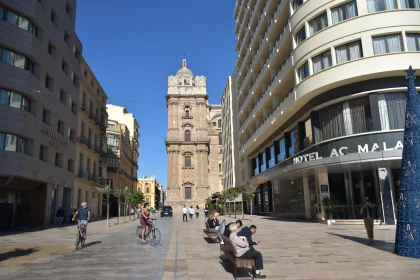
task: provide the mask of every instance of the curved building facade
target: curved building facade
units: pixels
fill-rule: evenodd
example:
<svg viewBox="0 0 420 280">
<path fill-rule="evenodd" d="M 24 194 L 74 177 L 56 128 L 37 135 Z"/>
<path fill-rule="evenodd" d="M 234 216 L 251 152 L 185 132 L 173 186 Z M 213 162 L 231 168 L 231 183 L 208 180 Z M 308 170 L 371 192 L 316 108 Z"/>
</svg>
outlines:
<svg viewBox="0 0 420 280">
<path fill-rule="evenodd" d="M 359 210 L 365 198 L 369 198 L 377 209 L 378 219 L 388 224 L 394 224 L 399 193 L 400 164 L 403 146 L 403 132 L 405 117 L 405 95 L 407 91 L 404 70 L 412 65 L 414 69 L 420 69 L 420 2 L 409 0 L 307 0 L 271 0 L 265 1 L 243 0 L 236 3 L 234 15 L 237 20 L 234 31 L 238 36 L 236 47 L 238 54 L 235 72 L 236 76 L 239 128 L 239 154 L 243 162 L 240 172 L 250 183 L 259 188 L 255 203 L 257 212 L 313 219 L 331 218 L 336 220 L 361 218 Z M 332 207 L 332 214 L 327 216 L 321 202 L 329 197 Z"/>
</svg>

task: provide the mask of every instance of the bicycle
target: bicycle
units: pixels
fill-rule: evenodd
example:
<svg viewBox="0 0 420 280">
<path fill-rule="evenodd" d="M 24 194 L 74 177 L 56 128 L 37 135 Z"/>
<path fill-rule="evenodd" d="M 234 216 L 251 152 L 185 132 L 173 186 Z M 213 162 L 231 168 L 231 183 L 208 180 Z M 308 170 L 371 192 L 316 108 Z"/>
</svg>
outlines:
<svg viewBox="0 0 420 280">
<path fill-rule="evenodd" d="M 78 220 L 78 230 L 76 240 L 76 250 L 78 250 L 84 247 L 85 246 L 85 242 L 87 238 L 87 227 L 85 227 L 85 232 L 82 231 L 81 222 L 82 221 Z M 80 248 L 79 246 L 80 243 Z"/>
<path fill-rule="evenodd" d="M 155 247 L 159 245 L 161 240 L 161 234 L 159 230 L 155 227 L 154 222 L 154 221 L 158 219 L 149 219 L 153 222 L 148 226 L 145 233 L 145 241 L 152 246 Z M 142 242 L 142 228 L 141 226 L 137 226 L 136 235 L 137 244 L 141 244 Z"/>
</svg>

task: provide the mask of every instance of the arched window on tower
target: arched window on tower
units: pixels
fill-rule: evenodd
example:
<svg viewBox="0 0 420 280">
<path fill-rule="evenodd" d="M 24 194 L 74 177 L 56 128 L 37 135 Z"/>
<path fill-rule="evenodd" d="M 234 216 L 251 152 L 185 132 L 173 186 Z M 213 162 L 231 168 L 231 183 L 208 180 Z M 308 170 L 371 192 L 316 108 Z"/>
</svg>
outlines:
<svg viewBox="0 0 420 280">
<path fill-rule="evenodd" d="M 190 113 L 188 109 L 185 111 L 185 117 L 188 117 L 186 118 L 190 117 Z"/>
<path fill-rule="evenodd" d="M 219 145 L 222 145 L 222 133 L 219 133 L 218 135 L 219 141 Z"/>
<path fill-rule="evenodd" d="M 184 165 L 187 169 L 188 168 L 192 167 L 191 157 L 190 155 L 186 155 L 184 158 Z"/>
<path fill-rule="evenodd" d="M 184 141 L 191 141 L 191 132 L 188 130 L 186 130 L 184 134 Z"/>
<path fill-rule="evenodd" d="M 222 126 L 222 122 L 220 118 L 218 121 L 218 128 L 221 128 Z"/>
</svg>

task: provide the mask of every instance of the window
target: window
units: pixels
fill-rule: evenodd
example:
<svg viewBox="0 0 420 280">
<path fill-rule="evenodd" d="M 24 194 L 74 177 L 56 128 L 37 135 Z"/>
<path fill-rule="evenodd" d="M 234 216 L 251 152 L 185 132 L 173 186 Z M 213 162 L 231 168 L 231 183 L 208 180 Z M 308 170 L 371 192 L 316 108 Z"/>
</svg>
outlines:
<svg viewBox="0 0 420 280">
<path fill-rule="evenodd" d="M 313 144 L 312 126 L 312 124 L 311 119 L 309 119 L 304 123 L 304 127 L 305 137 L 303 141 L 304 147 L 305 148 L 307 148 Z"/>
<path fill-rule="evenodd" d="M 80 54 L 81 54 L 78 48 L 76 47 L 74 47 L 74 55 L 77 61 L 80 61 Z"/>
<path fill-rule="evenodd" d="M 84 77 L 87 78 L 88 78 L 88 75 L 87 70 L 84 70 Z"/>
<path fill-rule="evenodd" d="M 52 78 L 47 74 L 46 73 L 45 82 L 45 87 L 51 90 L 52 88 Z"/>
<path fill-rule="evenodd" d="M 73 102 L 72 101 L 71 109 L 72 113 L 76 115 L 77 115 L 77 103 Z"/>
<path fill-rule="evenodd" d="M 399 34 L 390 34 L 392 35 L 383 36 L 373 37 L 373 44 L 374 54 L 377 55 L 388 53 L 398 52 L 402 52 L 403 48 L 402 49 L 402 44 L 401 35 Z"/>
<path fill-rule="evenodd" d="M 379 94 L 377 95 L 378 99 L 378 103 L 379 111 L 381 126 L 382 130 L 404 129 L 405 119 L 406 98 L 405 93 L 393 93 Z"/>
<path fill-rule="evenodd" d="M 81 206 L 82 201 L 80 200 L 82 200 L 81 195 L 82 197 L 81 193 L 81 189 L 78 189 L 77 194 L 77 208 Z"/>
<path fill-rule="evenodd" d="M 219 173 L 223 172 L 222 171 L 222 166 L 223 165 L 219 164 Z"/>
<path fill-rule="evenodd" d="M 189 187 L 185 187 L 185 199 L 192 199 L 192 195 L 191 190 L 193 188 Z"/>
<path fill-rule="evenodd" d="M 268 149 L 266 151 L 267 156 L 268 168 L 270 168 L 274 166 L 275 164 L 275 147 L 274 145 L 272 146 Z"/>
<path fill-rule="evenodd" d="M 277 149 L 276 154 L 277 158 L 277 162 L 279 162 L 283 161 L 286 157 L 286 149 L 285 140 L 283 137 L 281 140 L 276 143 Z"/>
<path fill-rule="evenodd" d="M 62 167 L 62 155 L 58 153 L 56 153 L 55 158 L 55 166 L 58 167 Z"/>
<path fill-rule="evenodd" d="M 296 11 L 300 5 L 301 6 L 303 4 L 304 0 L 294 0 L 292 3 L 293 11 Z"/>
<path fill-rule="evenodd" d="M 65 41 L 68 45 L 70 37 L 70 36 L 66 30 L 64 32 L 64 43 Z"/>
<path fill-rule="evenodd" d="M 73 14 L 73 11 L 69 3 L 67 3 L 66 8 L 66 12 L 69 16 L 70 17 L 72 18 Z"/>
<path fill-rule="evenodd" d="M 48 124 L 46 125 L 50 125 L 50 119 L 51 113 L 48 111 L 44 109 L 42 115 L 42 119 L 43 123 Z"/>
<path fill-rule="evenodd" d="M 302 81 L 303 80 L 309 76 L 309 69 L 308 62 L 305 63 L 305 64 L 298 69 L 298 73 L 300 81 Z"/>
<path fill-rule="evenodd" d="M 300 146 L 299 144 L 300 140 L 298 128 L 295 128 L 288 134 L 290 147 L 289 145 L 288 149 L 289 151 L 289 156 L 291 156 L 299 152 L 300 150 Z"/>
<path fill-rule="evenodd" d="M 85 201 L 88 202 L 89 192 L 90 191 L 86 191 L 85 194 Z"/>
<path fill-rule="evenodd" d="M 107 178 L 106 180 L 106 184 L 108 187 L 109 185 L 112 190 L 113 188 L 114 183 L 112 178 Z"/>
<path fill-rule="evenodd" d="M 219 133 L 218 136 L 219 145 L 222 145 L 222 133 Z"/>
<path fill-rule="evenodd" d="M 218 121 L 218 128 L 221 128 L 222 126 L 222 121 L 220 118 Z"/>
<path fill-rule="evenodd" d="M 370 13 L 382 11 L 389 10 L 397 9 L 397 5 L 395 0 L 367 0 L 368 12 Z"/>
<path fill-rule="evenodd" d="M 260 171 L 260 172 L 264 172 L 267 168 L 266 161 L 267 160 L 266 155 L 267 154 L 263 153 L 259 155 Z"/>
<path fill-rule="evenodd" d="M 185 113 L 185 117 L 189 118 L 190 116 L 189 110 L 186 110 Z"/>
<path fill-rule="evenodd" d="M 75 137 L 76 133 L 74 129 L 73 131 L 71 128 L 69 135 L 69 139 L 73 142 L 75 142 Z"/>
<path fill-rule="evenodd" d="M 36 36 L 37 36 L 38 32 L 38 29 L 30 20 L 23 16 L 15 13 L 16 12 L 11 11 L 6 8 L 0 6 L 0 20 L 2 19 L 9 23 L 27 31 L 28 31 Z"/>
<path fill-rule="evenodd" d="M 68 66 L 67 62 L 63 59 L 62 64 L 62 70 L 67 76 L 68 74 Z"/>
<path fill-rule="evenodd" d="M 67 171 L 72 172 L 74 172 L 74 160 L 70 159 L 68 159 L 67 170 Z"/>
<path fill-rule="evenodd" d="M 98 170 L 98 175 L 101 179 L 103 176 L 103 167 L 99 167 Z"/>
<path fill-rule="evenodd" d="M 79 80 L 76 74 L 74 72 L 73 75 L 72 81 L 74 85 L 78 88 L 79 86 Z"/>
<path fill-rule="evenodd" d="M 0 150 L 10 151 L 13 152 L 26 153 L 27 141 L 27 140 L 19 136 L 11 134 L 7 134 L 3 133 L 0 132 Z"/>
<path fill-rule="evenodd" d="M 33 62 L 26 57 L 18 53 L 10 51 L 10 50 L 4 48 L 0 48 L 0 61 L 7 64 L 26 70 L 27 70 L 34 74 L 35 66 Z"/>
<path fill-rule="evenodd" d="M 337 64 L 343 63 L 349 61 L 363 57 L 361 43 L 361 41 L 357 41 L 349 44 L 343 45 L 335 48 L 336 50 L 336 54 Z"/>
<path fill-rule="evenodd" d="M 64 123 L 60 121 L 58 121 L 57 124 L 57 132 L 63 135 L 64 133 Z"/>
<path fill-rule="evenodd" d="M 31 112 L 31 100 L 24 96 L 24 95 L 10 91 L 0 88 L 0 105 L 4 105 L 15 108 L 23 110 L 29 112 Z"/>
<path fill-rule="evenodd" d="M 296 34 L 295 36 L 296 46 L 300 45 L 306 38 L 305 26 L 303 26 Z"/>
<path fill-rule="evenodd" d="M 191 132 L 188 130 L 186 130 L 184 134 L 184 141 L 191 141 Z"/>
<path fill-rule="evenodd" d="M 51 10 L 50 19 L 53 24 L 54 22 L 54 26 L 55 25 L 57 17 L 57 16 L 54 10 L 52 8 Z"/>
<path fill-rule="evenodd" d="M 356 1 L 355 2 L 354 0 L 349 2 L 332 9 L 331 8 L 332 23 L 335 24 L 340 22 L 357 16 L 358 15 Z"/>
<path fill-rule="evenodd" d="M 94 82 L 95 81 L 91 80 L 91 84 L 90 82 L 92 88 L 94 88 Z"/>
<path fill-rule="evenodd" d="M 46 148 L 44 146 L 40 146 L 39 155 L 39 160 L 44 161 L 45 161 L 46 157 Z"/>
<path fill-rule="evenodd" d="M 55 47 L 50 40 L 48 43 L 48 52 L 50 55 L 54 55 L 55 53 Z"/>
<path fill-rule="evenodd" d="M 313 72 L 314 74 L 332 66 L 331 51 L 329 50 L 313 58 Z"/>
<path fill-rule="evenodd" d="M 420 8 L 420 0 L 400 0 L 401 8 L 405 9 L 410 8 Z"/>
<path fill-rule="evenodd" d="M 148 185 L 146 183 L 146 193 L 150 193 L 150 189 Z"/>
<path fill-rule="evenodd" d="M 66 94 L 62 91 L 60 91 L 60 102 L 64 104 L 65 105 L 67 105 L 66 98 Z"/>
<path fill-rule="evenodd" d="M 309 22 L 309 34 L 310 36 L 314 34 L 327 27 L 328 27 L 328 23 L 327 14 L 325 11 L 324 13 L 310 21 Z"/>
<path fill-rule="evenodd" d="M 191 156 L 185 156 L 184 161 L 184 163 L 185 167 L 189 168 L 192 167 L 191 158 Z"/>
<path fill-rule="evenodd" d="M 253 170 L 253 174 L 254 176 L 259 174 L 260 172 L 259 157 L 257 157 L 252 160 Z"/>
<path fill-rule="evenodd" d="M 420 34 L 408 34 L 407 32 L 406 37 L 407 41 L 407 45 L 408 51 L 420 51 Z"/>
</svg>

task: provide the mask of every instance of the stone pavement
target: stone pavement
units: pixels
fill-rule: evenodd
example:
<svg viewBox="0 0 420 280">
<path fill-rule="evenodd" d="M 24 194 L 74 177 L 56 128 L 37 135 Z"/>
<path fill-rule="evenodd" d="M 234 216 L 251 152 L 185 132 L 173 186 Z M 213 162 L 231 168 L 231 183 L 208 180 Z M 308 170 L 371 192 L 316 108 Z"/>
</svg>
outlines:
<svg viewBox="0 0 420 280">
<path fill-rule="evenodd" d="M 47 230 L 0 236 L 0 279 L 134 279 L 184 279 L 188 280 L 203 279 L 233 279 L 233 270 L 230 264 L 221 260 L 218 243 L 207 243 L 203 238 L 204 219 L 200 219 L 182 223 L 182 216 L 170 218 L 160 218 L 155 225 L 162 231 L 162 245 L 156 248 L 136 244 L 135 233 L 138 220 L 109 228 L 105 228 L 105 220 L 89 224 L 87 247 L 80 251 L 74 252 L 75 227 L 45 229 Z M 244 219 L 244 226 L 254 224 L 259 228 L 253 238 L 261 243 L 255 247 L 264 255 L 265 273 L 268 279 L 406 279 L 420 279 L 420 260 L 403 258 L 392 254 L 395 231 L 395 226 L 382 226 L 375 229 L 376 244 L 372 247 L 366 245 L 366 234 L 363 226 L 329 226 L 317 223 L 279 220 L 275 218 L 254 216 L 252 222 Z M 2 259 L 3 253 L 12 251 L 16 249 L 27 250 L 15 254 L 24 256 L 11 257 L 6 260 Z M 238 269 L 238 279 L 250 279 L 247 269 Z M 236 220 L 232 218 L 225 218 L 229 221 Z"/>
</svg>

